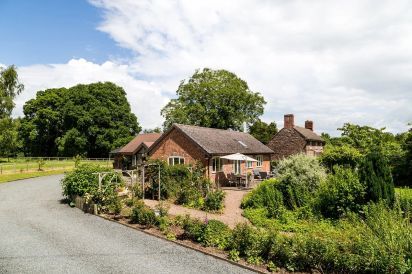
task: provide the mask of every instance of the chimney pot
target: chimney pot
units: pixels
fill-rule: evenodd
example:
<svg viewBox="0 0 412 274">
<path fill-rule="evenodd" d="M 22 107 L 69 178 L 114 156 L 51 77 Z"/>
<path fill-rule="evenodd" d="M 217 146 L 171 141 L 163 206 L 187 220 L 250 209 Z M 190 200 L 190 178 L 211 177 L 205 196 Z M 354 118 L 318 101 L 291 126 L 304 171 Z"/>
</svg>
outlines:
<svg viewBox="0 0 412 274">
<path fill-rule="evenodd" d="M 313 121 L 308 120 L 306 121 L 305 122 L 305 128 L 310 130 L 313 131 Z"/>
<path fill-rule="evenodd" d="M 294 115 L 292 114 L 285 114 L 284 117 L 284 128 L 286 128 L 290 129 L 294 127 Z"/>
</svg>

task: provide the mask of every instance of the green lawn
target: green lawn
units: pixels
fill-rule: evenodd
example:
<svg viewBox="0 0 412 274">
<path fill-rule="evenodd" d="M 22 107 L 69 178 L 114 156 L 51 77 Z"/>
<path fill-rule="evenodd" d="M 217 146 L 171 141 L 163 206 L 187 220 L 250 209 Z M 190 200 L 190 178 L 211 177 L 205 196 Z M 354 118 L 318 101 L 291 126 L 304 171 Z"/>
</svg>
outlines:
<svg viewBox="0 0 412 274">
<path fill-rule="evenodd" d="M 53 170 L 49 171 L 45 171 L 31 172 L 24 173 L 10 174 L 6 174 L 0 175 L 0 183 L 3 183 L 18 180 L 31 178 L 45 176 L 52 175 L 61 174 L 65 172 L 65 170 Z"/>
<path fill-rule="evenodd" d="M 34 159 L 25 160 L 17 159 L 13 159 L 9 162 L 0 162 L 0 175 L 11 174 L 34 172 L 38 171 L 39 166 L 38 160 Z M 41 167 L 42 171 L 50 171 L 59 169 L 60 170 L 65 170 L 73 168 L 75 166 L 75 162 L 73 159 L 59 160 L 48 160 L 46 159 Z M 104 160 L 82 160 L 81 163 L 90 163 L 97 164 L 102 166 L 111 167 L 112 165 L 112 161 Z"/>
<path fill-rule="evenodd" d="M 75 165 L 74 159 L 44 159 L 44 163 L 41 167 L 41 171 L 39 171 L 39 164 L 37 159 L 22 158 L 12 159 L 8 160 L 0 157 L 0 183 L 29 178 L 51 175 L 57 174 L 61 174 L 67 171 L 74 169 Z M 94 164 L 106 167 L 112 167 L 112 161 L 106 160 L 101 160 L 97 159 L 95 160 L 81 160 L 79 164 Z"/>
</svg>

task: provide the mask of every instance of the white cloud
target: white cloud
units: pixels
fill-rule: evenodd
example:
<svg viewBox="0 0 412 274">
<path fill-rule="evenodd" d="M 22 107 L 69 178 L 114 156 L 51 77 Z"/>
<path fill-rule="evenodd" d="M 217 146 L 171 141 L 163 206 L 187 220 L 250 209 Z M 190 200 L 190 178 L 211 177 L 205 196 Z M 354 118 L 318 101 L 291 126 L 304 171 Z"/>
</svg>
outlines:
<svg viewBox="0 0 412 274">
<path fill-rule="evenodd" d="M 281 126 L 284 113 L 294 112 L 297 116 L 297 121 L 301 123 L 306 119 L 314 119 L 318 130 L 333 132 L 345 122 L 384 126 L 394 132 L 405 130 L 407 122 L 412 121 L 412 73 L 412 4 L 408 1 L 257 1 L 248 0 L 218 1 L 193 1 L 189 0 L 161 1 L 126 1 L 92 0 L 91 3 L 104 10 L 104 19 L 99 28 L 110 35 L 118 44 L 135 52 L 137 57 L 130 64 L 132 70 L 159 84 L 165 91 L 174 92 L 179 81 L 190 76 L 196 68 L 208 67 L 229 69 L 245 79 L 252 89 L 262 92 L 268 102 L 264 120 L 277 120 Z"/>
<path fill-rule="evenodd" d="M 145 81 L 139 80 L 130 75 L 130 67 L 127 65 L 117 64 L 109 61 L 102 64 L 97 64 L 81 59 L 72 59 L 66 64 L 42 65 L 36 65 L 19 68 L 19 76 L 25 85 L 25 89 L 23 93 L 17 97 L 16 103 L 15 116 L 22 116 L 22 107 L 26 101 L 34 97 L 37 91 L 51 88 L 68 87 L 82 83 L 84 84 L 101 81 L 110 81 L 122 86 L 125 90 L 133 112 L 137 115 L 140 123 L 146 127 L 156 127 L 159 123 L 159 116 L 160 108 L 168 102 L 167 98 L 161 94 L 160 89 L 156 84 Z"/>
<path fill-rule="evenodd" d="M 110 35 L 115 42 L 135 53 L 133 60 L 107 62 L 100 65 L 81 60 L 72 60 L 66 64 L 24 67 L 20 69 L 22 78 L 27 87 L 26 96 L 33 97 L 33 91 L 46 88 L 73 85 L 79 82 L 114 81 L 125 88 L 133 110 L 146 128 L 161 124 L 160 109 L 167 102 L 166 97 L 173 97 L 180 80 L 190 77 L 195 69 L 204 67 L 229 69 L 247 81 L 252 90 L 260 91 L 268 102 L 264 117 L 266 121 L 276 120 L 281 127 L 284 113 L 295 113 L 297 122 L 302 124 L 305 119 L 314 119 L 316 130 L 334 133 L 345 121 L 379 127 L 386 126 L 393 132 L 404 131 L 412 118 L 412 50 L 412 3 L 408 1 L 269 1 L 236 0 L 228 1 L 204 1 L 182 0 L 167 1 L 131 0 L 116 1 L 104 0 L 89 1 L 103 11 L 103 19 L 98 29 Z M 21 113 L 22 96 L 17 113 Z"/>
</svg>

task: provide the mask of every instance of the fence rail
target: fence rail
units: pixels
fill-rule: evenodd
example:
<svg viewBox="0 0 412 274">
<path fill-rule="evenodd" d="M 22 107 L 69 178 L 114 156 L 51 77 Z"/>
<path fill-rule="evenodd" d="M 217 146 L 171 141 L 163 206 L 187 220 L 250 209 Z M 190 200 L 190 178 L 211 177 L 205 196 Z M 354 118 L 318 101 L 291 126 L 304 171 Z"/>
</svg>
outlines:
<svg viewBox="0 0 412 274">
<path fill-rule="evenodd" d="M 0 174 L 8 174 L 23 173 L 40 171 L 63 170 L 69 170 L 74 168 L 77 161 L 73 158 L 65 157 L 22 157 L 18 158 L 9 158 L 10 162 L 0 163 Z M 113 159 L 107 158 L 82 158 L 79 163 L 92 163 L 102 165 L 100 166 L 112 167 Z"/>
</svg>

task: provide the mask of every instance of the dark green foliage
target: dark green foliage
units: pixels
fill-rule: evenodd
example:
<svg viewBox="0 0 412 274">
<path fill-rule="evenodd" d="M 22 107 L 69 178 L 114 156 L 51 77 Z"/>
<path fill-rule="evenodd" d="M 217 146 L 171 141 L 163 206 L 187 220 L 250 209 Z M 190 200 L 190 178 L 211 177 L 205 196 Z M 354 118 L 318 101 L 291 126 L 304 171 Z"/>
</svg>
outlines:
<svg viewBox="0 0 412 274">
<path fill-rule="evenodd" d="M 240 256 L 248 259 L 254 262 L 260 261 L 263 258 L 267 257 L 268 249 L 268 241 L 269 235 L 265 230 L 257 229 L 245 223 L 237 225 L 232 232 L 232 238 L 231 242 L 230 249 L 238 251 Z"/>
<path fill-rule="evenodd" d="M 215 211 L 219 211 L 223 209 L 224 205 L 225 192 L 224 192 L 221 190 L 214 190 L 216 191 L 211 191 L 207 193 L 204 203 L 203 209 L 206 211 L 210 211 L 214 212 Z"/>
<path fill-rule="evenodd" d="M 183 226 L 184 232 L 185 237 L 196 242 L 201 242 L 202 240 L 204 227 L 204 223 L 197 219 L 192 219 L 188 216 L 187 215 L 183 222 Z"/>
<path fill-rule="evenodd" d="M 404 133 L 399 135 L 400 142 L 404 153 L 399 154 L 398 158 L 393 162 L 395 162 L 394 166 L 392 170 L 394 181 L 397 186 L 403 186 L 412 187 L 412 129 L 410 129 L 409 132 Z"/>
<path fill-rule="evenodd" d="M 156 223 L 156 217 L 154 211 L 150 208 L 144 204 L 144 202 L 140 200 L 140 201 L 135 203 L 133 209 L 132 208 L 131 221 L 133 223 L 135 223 L 149 227 L 154 226 Z"/>
<path fill-rule="evenodd" d="M 21 140 L 19 138 L 18 133 L 20 126 L 20 119 L 4 118 L 0 119 L 0 156 L 7 157 L 14 156 L 21 150 L 22 146 Z"/>
<path fill-rule="evenodd" d="M 99 189 L 98 177 L 96 172 L 110 172 L 110 169 L 88 164 L 81 164 L 74 170 L 66 174 L 61 183 L 63 191 L 63 195 L 71 201 L 75 198 L 76 195 L 86 198 L 87 202 L 92 202 L 98 205 L 100 209 L 104 211 L 117 202 L 118 196 L 116 189 L 124 184 L 119 174 L 114 172 L 111 174 L 106 175 L 102 181 L 101 189 Z"/>
<path fill-rule="evenodd" d="M 333 170 L 333 166 L 337 165 L 342 166 L 353 168 L 357 167 L 361 160 L 362 160 L 362 156 L 360 152 L 356 149 L 348 145 L 342 145 L 336 146 L 330 145 L 326 145 L 323 152 L 319 158 L 320 163 L 327 167 L 331 171 Z"/>
<path fill-rule="evenodd" d="M 277 126 L 275 122 L 270 122 L 272 123 L 268 124 L 264 122 L 259 119 L 249 127 L 249 133 L 257 139 L 263 143 L 266 144 L 269 142 L 278 131 Z"/>
<path fill-rule="evenodd" d="M 349 168 L 346 168 L 335 166 L 332 174 L 329 174 L 325 183 L 321 185 L 317 198 L 317 205 L 323 216 L 333 218 L 339 218 L 349 211 L 356 212 L 360 211 L 365 200 L 365 186 L 360 182 L 356 171 Z"/>
<path fill-rule="evenodd" d="M 283 196 L 281 192 L 277 188 L 277 182 L 275 179 L 271 179 L 262 182 L 252 191 L 246 195 L 242 201 L 241 208 L 265 208 L 267 211 L 267 218 L 275 218 L 279 217 L 281 213 L 284 209 L 283 202 Z"/>
<path fill-rule="evenodd" d="M 216 247 L 223 250 L 227 248 L 228 248 L 231 238 L 231 231 L 227 225 L 219 221 L 215 220 L 208 220 L 204 226 L 203 231 L 201 239 L 201 243 L 205 246 Z"/>
<path fill-rule="evenodd" d="M 79 85 L 69 88 L 50 89 L 43 91 L 38 91 L 35 99 L 27 101 L 24 107 L 24 115 L 20 132 L 24 142 L 25 153 L 34 156 L 69 156 L 82 155 L 90 157 L 107 157 L 109 151 L 114 148 L 125 144 L 141 130 L 137 122 L 136 116 L 132 113 L 124 90 L 111 82 L 97 83 L 85 85 Z"/>
<path fill-rule="evenodd" d="M 360 178 L 361 183 L 365 186 L 366 193 L 365 197 L 366 201 L 370 201 L 377 202 L 381 200 L 386 200 L 389 204 L 393 204 L 394 200 L 394 186 L 389 166 L 386 160 L 382 154 L 378 151 L 372 152 L 367 155 L 361 165 L 359 170 Z"/>
<path fill-rule="evenodd" d="M 196 71 L 189 80 L 181 82 L 177 90 L 177 98 L 172 100 L 162 109 L 161 114 L 165 118 L 164 127 L 166 129 L 170 127 L 173 123 L 177 123 L 194 125 L 214 128 L 242 130 L 244 122 L 250 124 L 256 121 L 259 116 L 263 114 L 265 101 L 263 97 L 258 93 L 250 90 L 246 82 L 227 70 L 213 70 L 205 68 L 201 71 Z"/>
</svg>

